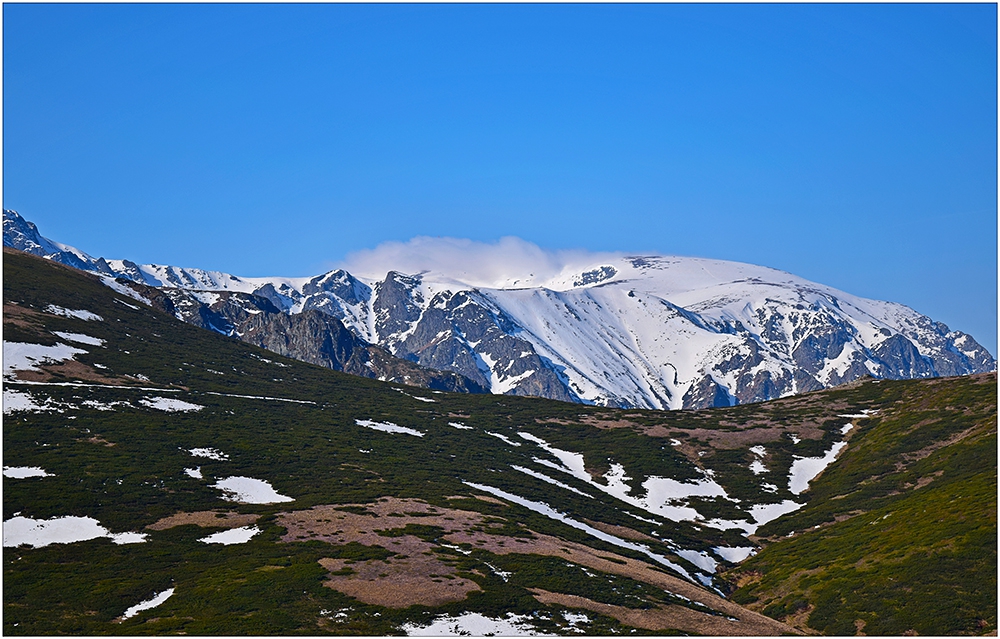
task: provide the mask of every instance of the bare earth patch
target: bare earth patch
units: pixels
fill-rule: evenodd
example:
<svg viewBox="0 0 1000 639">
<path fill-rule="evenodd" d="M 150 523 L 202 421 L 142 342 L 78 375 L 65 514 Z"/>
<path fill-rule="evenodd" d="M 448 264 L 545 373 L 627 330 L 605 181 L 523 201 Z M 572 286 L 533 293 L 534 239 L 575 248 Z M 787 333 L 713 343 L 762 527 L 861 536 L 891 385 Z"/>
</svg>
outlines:
<svg viewBox="0 0 1000 639">
<path fill-rule="evenodd" d="M 371 504 L 331 505 L 317 506 L 307 510 L 279 513 L 276 522 L 287 529 L 282 542 L 323 541 L 337 545 L 355 542 L 368 546 L 377 546 L 398 553 L 386 561 L 370 561 L 351 565 L 339 560 L 323 560 L 323 565 L 335 572 L 350 566 L 354 574 L 332 575 L 326 585 L 366 602 L 385 606 L 402 607 L 416 604 L 433 605 L 460 599 L 479 587 L 475 584 L 444 586 L 446 581 L 460 582 L 447 562 L 448 554 L 432 552 L 437 545 L 412 535 L 382 532 L 398 531 L 410 524 L 440 527 L 443 531 L 441 539 L 449 544 L 475 548 L 499 555 L 514 554 L 531 554 L 557 557 L 604 573 L 629 577 L 685 597 L 740 621 L 734 622 L 686 608 L 684 614 L 707 618 L 706 624 L 729 623 L 721 634 L 730 635 L 796 633 L 791 627 L 744 608 L 649 563 L 521 528 L 518 537 L 490 532 L 510 523 L 476 512 L 432 506 L 419 500 L 384 497 Z"/>
<path fill-rule="evenodd" d="M 441 561 L 435 556 L 424 555 L 434 545 L 427 542 L 417 545 L 413 540 L 422 541 L 415 537 L 407 536 L 412 538 L 400 545 L 418 552 L 405 558 L 393 557 L 386 560 L 372 560 L 347 564 L 347 560 L 327 558 L 319 560 L 320 564 L 331 572 L 330 579 L 323 584 L 347 595 L 368 603 L 393 608 L 403 608 L 418 604 L 436 606 L 465 599 L 469 592 L 481 590 L 475 582 L 454 575 L 454 568 Z M 349 568 L 352 573 L 345 575 L 335 574 Z"/>
<path fill-rule="evenodd" d="M 111 377 L 102 374 L 92 367 L 75 360 L 68 360 L 63 362 L 43 364 L 36 367 L 40 370 L 19 370 L 13 371 L 15 378 L 24 381 L 39 382 L 58 381 L 66 379 L 73 379 L 99 383 L 114 386 L 123 386 L 136 381 L 123 378 Z"/>
<path fill-rule="evenodd" d="M 178 526 L 193 524 L 202 527 L 236 528 L 254 523 L 259 519 L 259 515 L 251 514 L 241 514 L 231 511 L 224 512 L 220 511 L 199 511 L 195 512 L 180 512 L 161 519 L 145 527 L 150 530 L 164 530 Z"/>
<path fill-rule="evenodd" d="M 597 529 L 612 535 L 631 540 L 639 541 L 660 542 L 656 538 L 624 526 L 617 525 L 584 519 L 587 524 Z"/>
<path fill-rule="evenodd" d="M 758 636 L 778 634 L 790 631 L 788 627 L 768 619 L 771 623 L 747 623 L 746 620 L 734 621 L 725 617 L 710 615 L 678 605 L 661 605 L 651 609 L 636 609 L 602 603 L 578 596 L 551 592 L 534 588 L 530 590 L 540 603 L 561 605 L 571 608 L 583 609 L 612 617 L 627 625 L 652 631 L 679 630 L 686 633 L 729 636 Z"/>
</svg>

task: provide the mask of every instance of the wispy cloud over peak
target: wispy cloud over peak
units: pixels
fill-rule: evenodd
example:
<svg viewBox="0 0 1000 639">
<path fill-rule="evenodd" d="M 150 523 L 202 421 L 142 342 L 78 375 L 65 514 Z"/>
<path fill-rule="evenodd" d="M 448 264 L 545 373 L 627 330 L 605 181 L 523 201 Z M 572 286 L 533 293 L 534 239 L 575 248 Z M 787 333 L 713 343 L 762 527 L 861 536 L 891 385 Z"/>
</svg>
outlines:
<svg viewBox="0 0 1000 639">
<path fill-rule="evenodd" d="M 622 253 L 600 253 L 581 250 L 549 250 L 515 236 L 504 237 L 494 242 L 482 242 L 461 238 L 417 236 L 405 242 L 391 241 L 380 244 L 375 248 L 352 252 L 339 266 L 354 274 L 366 277 L 381 278 L 390 270 L 408 274 L 425 273 L 444 275 L 474 286 L 489 287 L 518 286 L 537 286 L 600 262 L 619 259 Z"/>
</svg>

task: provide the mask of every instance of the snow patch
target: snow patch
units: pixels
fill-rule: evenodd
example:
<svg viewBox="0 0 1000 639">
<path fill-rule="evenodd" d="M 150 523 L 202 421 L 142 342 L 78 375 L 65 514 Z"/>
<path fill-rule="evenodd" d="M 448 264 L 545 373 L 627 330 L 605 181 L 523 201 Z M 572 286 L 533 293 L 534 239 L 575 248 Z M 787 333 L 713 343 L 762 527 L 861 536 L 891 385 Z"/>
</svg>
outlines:
<svg viewBox="0 0 1000 639">
<path fill-rule="evenodd" d="M 491 486 L 474 483 L 462 480 L 464 484 L 525 507 L 533 511 L 566 524 L 597 538 L 617 546 L 630 549 L 642 553 L 661 564 L 673 570 L 693 582 L 694 578 L 682 567 L 663 556 L 653 552 L 645 545 L 627 541 L 615 536 L 596 529 L 588 525 L 573 519 L 562 513 L 557 511 L 547 504 L 526 499 L 503 490 Z"/>
<path fill-rule="evenodd" d="M 592 496 L 577 489 L 552 478 L 542 473 L 537 472 L 530 469 L 515 465 L 512 465 L 511 468 L 551 484 L 578 494 L 589 498 L 593 498 Z"/>
<path fill-rule="evenodd" d="M 12 376 L 15 371 L 38 371 L 39 366 L 71 359 L 78 354 L 85 354 L 87 351 L 60 343 L 50 346 L 35 344 L 4 341 L 3 346 L 3 373 L 4 377 Z"/>
<path fill-rule="evenodd" d="M 752 547 L 726 547 L 720 546 L 712 548 L 714 552 L 723 559 L 732 563 L 738 563 L 756 553 L 756 548 Z"/>
<path fill-rule="evenodd" d="M 293 498 L 279 494 L 267 481 L 243 476 L 226 477 L 210 487 L 223 491 L 223 500 L 249 504 L 266 504 L 295 501 Z"/>
<path fill-rule="evenodd" d="M 93 337 L 83 334 L 57 331 L 53 331 L 54 334 L 63 339 L 74 342 L 97 346 L 104 346 L 105 340 Z"/>
<path fill-rule="evenodd" d="M 228 461 L 229 455 L 213 448 L 196 448 L 187 450 L 192 456 L 199 457 L 203 457 L 219 461 Z"/>
<path fill-rule="evenodd" d="M 484 431 L 489 435 L 496 437 L 500 439 L 509 445 L 517 447 L 521 446 L 521 444 L 513 441 L 508 438 L 502 434 L 488 431 Z"/>
<path fill-rule="evenodd" d="M 199 411 L 205 407 L 179 400 L 160 397 L 147 397 L 138 401 L 143 405 L 154 409 L 166 412 L 194 412 Z"/>
<path fill-rule="evenodd" d="M 235 528 L 210 535 L 197 540 L 204 543 L 229 545 L 245 543 L 261 531 L 257 526 L 245 526 L 243 527 Z"/>
<path fill-rule="evenodd" d="M 424 437 L 425 433 L 405 427 L 399 426 L 390 422 L 377 422 L 370 420 L 361 420 L 355 419 L 357 425 L 388 433 L 398 433 L 407 434 L 420 437 Z"/>
<path fill-rule="evenodd" d="M 413 623 L 403 624 L 400 628 L 409 636 L 509 636 L 513 637 L 524 636 L 558 636 L 541 633 L 527 622 L 532 618 L 528 615 L 518 615 L 508 612 L 505 618 L 491 618 L 475 612 L 466 612 L 459 615 L 439 617 L 429 624 L 424 626 Z"/>
<path fill-rule="evenodd" d="M 5 388 L 3 392 L 3 414 L 7 415 L 16 412 L 49 412 L 54 411 L 63 412 L 61 407 L 67 407 L 70 405 L 60 402 L 55 402 L 50 399 L 46 399 L 43 404 L 39 404 L 30 394 L 9 388 Z"/>
<path fill-rule="evenodd" d="M 83 310 L 73 310 L 50 304 L 44 310 L 49 313 L 66 317 L 80 319 L 86 321 L 103 321 L 102 317 L 89 311 Z"/>
<path fill-rule="evenodd" d="M 37 548 L 55 544 L 63 544 L 102 538 L 110 538 L 115 544 L 138 543 L 145 542 L 147 535 L 140 533 L 112 533 L 93 518 L 73 516 L 56 517 L 46 520 L 38 520 L 22 516 L 16 516 L 3 522 L 3 547 L 27 545 Z"/>
<path fill-rule="evenodd" d="M 41 477 L 54 476 L 54 474 L 49 473 L 39 467 L 14 467 L 4 466 L 2 474 L 5 477 L 16 479 L 21 479 L 35 477 Z"/>
<path fill-rule="evenodd" d="M 155 595 L 151 599 L 144 601 L 129 608 L 123 613 L 122 618 L 127 619 L 132 617 L 144 610 L 150 609 L 158 606 L 165 602 L 170 597 L 174 594 L 175 588 L 170 588 Z"/>
<path fill-rule="evenodd" d="M 800 494 L 808 488 L 809 483 L 834 461 L 841 450 L 846 446 L 846 442 L 837 442 L 824 456 L 815 458 L 794 456 L 789 477 L 789 491 L 796 495 Z"/>
</svg>

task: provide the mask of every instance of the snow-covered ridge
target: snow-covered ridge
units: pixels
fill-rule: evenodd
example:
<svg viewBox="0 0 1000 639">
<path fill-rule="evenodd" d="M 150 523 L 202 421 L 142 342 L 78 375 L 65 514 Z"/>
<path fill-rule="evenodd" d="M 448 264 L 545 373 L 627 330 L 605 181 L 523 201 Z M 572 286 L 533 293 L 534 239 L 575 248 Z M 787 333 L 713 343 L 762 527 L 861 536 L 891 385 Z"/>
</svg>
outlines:
<svg viewBox="0 0 1000 639">
<path fill-rule="evenodd" d="M 996 370 L 996 360 L 970 336 L 949 328 L 900 304 L 862 298 L 775 269 L 728 261 L 673 256 L 547 251 L 513 237 L 489 245 L 450 238 L 416 238 L 408 243 L 390 243 L 348 257 L 349 270 L 339 269 L 309 278 L 245 278 L 214 271 L 93 258 L 40 237 L 35 227 L 12 212 L 4 212 L 5 244 L 26 246 L 38 252 L 63 248 L 46 256 L 89 270 L 163 288 L 178 307 L 178 317 L 190 321 L 208 306 L 219 320 L 207 327 L 237 337 L 265 322 L 267 313 L 298 314 L 313 310 L 336 318 L 358 337 L 424 366 L 459 373 L 495 393 L 531 395 L 603 405 L 654 408 L 693 408 L 759 401 L 846 383 L 866 375 L 892 379 L 964 374 Z"/>
</svg>

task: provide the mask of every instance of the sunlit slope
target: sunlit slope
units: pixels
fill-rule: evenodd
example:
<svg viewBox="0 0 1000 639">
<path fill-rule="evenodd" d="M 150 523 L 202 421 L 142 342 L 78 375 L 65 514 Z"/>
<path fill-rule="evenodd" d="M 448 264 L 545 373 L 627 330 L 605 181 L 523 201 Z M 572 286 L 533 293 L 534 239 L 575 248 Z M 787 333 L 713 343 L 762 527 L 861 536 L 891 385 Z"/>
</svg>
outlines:
<svg viewBox="0 0 1000 639">
<path fill-rule="evenodd" d="M 939 635 L 996 633 L 997 599 L 996 511 L 997 507 L 996 375 L 983 375 L 934 381 L 896 383 L 900 399 L 873 417 L 861 421 L 839 461 L 813 482 L 808 506 L 771 523 L 758 532 L 776 542 L 726 575 L 740 585 L 732 599 L 809 631 L 838 635 L 852 634 L 895 635 L 911 632 Z"/>
<path fill-rule="evenodd" d="M 451 394 L 377 382 L 298 362 L 180 322 L 69 268 L 4 250 L 4 634 L 388 634 L 450 631 L 538 633 L 767 635 L 794 632 L 793 628 L 723 598 L 727 585 L 718 575 L 755 549 L 754 537 L 783 521 L 780 514 L 819 507 L 818 482 L 836 472 L 839 460 L 814 482 L 807 469 L 863 449 L 870 431 L 863 415 L 887 416 L 919 394 L 921 386 L 871 382 L 759 404 L 704 411 L 624 411 L 522 397 Z"/>
</svg>

